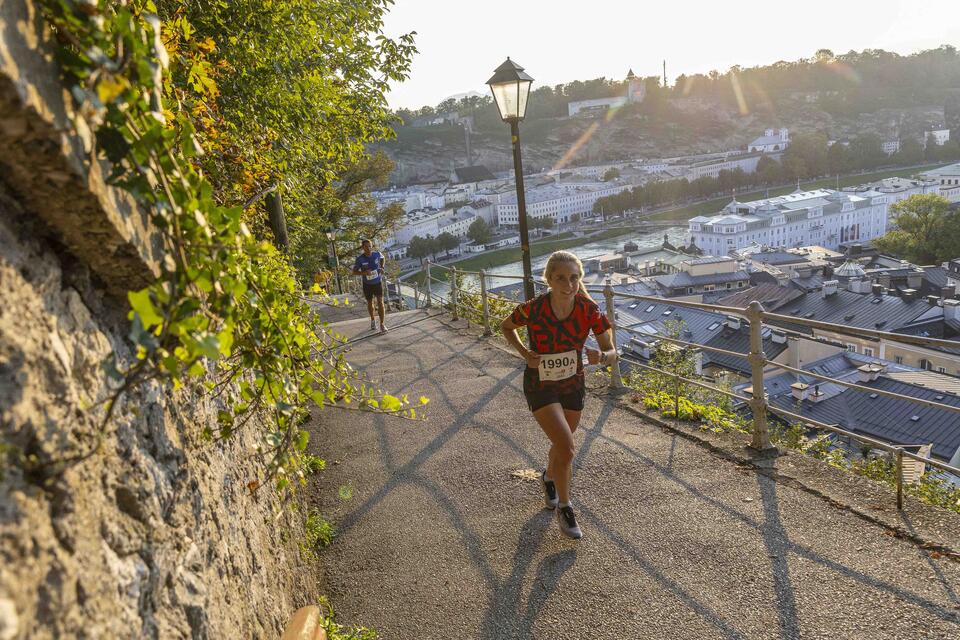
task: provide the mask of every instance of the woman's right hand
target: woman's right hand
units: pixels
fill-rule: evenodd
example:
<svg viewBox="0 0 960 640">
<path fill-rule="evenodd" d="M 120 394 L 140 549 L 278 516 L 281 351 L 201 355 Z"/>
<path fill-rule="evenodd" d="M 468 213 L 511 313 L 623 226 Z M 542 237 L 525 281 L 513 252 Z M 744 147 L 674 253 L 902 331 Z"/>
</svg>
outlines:
<svg viewBox="0 0 960 640">
<path fill-rule="evenodd" d="M 541 355 L 528 349 L 525 356 L 527 366 L 533 369 L 538 369 L 541 359 Z"/>
</svg>

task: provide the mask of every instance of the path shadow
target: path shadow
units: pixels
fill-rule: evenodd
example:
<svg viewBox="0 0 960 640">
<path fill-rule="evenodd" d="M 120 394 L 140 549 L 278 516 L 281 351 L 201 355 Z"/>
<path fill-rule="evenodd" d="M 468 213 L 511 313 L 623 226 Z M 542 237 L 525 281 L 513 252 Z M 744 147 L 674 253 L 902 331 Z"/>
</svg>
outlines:
<svg viewBox="0 0 960 640">
<path fill-rule="evenodd" d="M 790 542 L 781 520 L 777 495 L 776 481 L 757 470 L 756 474 L 760 492 L 764 517 L 764 521 L 761 527 L 761 534 L 771 565 L 774 590 L 777 600 L 777 611 L 781 629 L 781 637 L 788 640 L 800 639 L 800 627 L 797 612 L 796 600 L 789 573 L 788 557 L 790 550 Z"/>
<path fill-rule="evenodd" d="M 536 576 L 529 592 L 526 605 L 521 616 L 523 584 L 529 568 L 543 543 L 545 532 L 554 530 L 550 527 L 552 511 L 542 510 L 530 517 L 520 530 L 511 565 L 511 574 L 499 585 L 494 588 L 482 625 L 481 637 L 499 640 L 509 638 L 524 639 L 532 637 L 530 632 L 534 623 L 551 595 L 559 585 L 561 578 L 573 565 L 576 559 L 576 549 L 572 548 L 552 554 L 543 559 L 538 566 Z"/>
</svg>

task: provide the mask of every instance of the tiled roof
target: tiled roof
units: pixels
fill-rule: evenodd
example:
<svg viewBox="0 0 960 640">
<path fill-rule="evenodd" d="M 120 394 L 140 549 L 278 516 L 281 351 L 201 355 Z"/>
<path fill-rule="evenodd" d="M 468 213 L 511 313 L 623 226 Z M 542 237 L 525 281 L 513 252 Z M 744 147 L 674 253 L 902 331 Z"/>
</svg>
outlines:
<svg viewBox="0 0 960 640">
<path fill-rule="evenodd" d="M 840 289 L 835 294 L 825 297 L 818 292 L 808 293 L 778 310 L 780 314 L 834 323 L 854 327 L 894 331 L 901 329 L 932 309 L 931 305 L 922 299 L 907 301 L 895 296 L 875 296 L 868 294 L 859 294 Z"/>
<path fill-rule="evenodd" d="M 778 251 L 770 251 L 766 252 L 760 252 L 754 253 L 748 256 L 751 260 L 771 265 L 792 264 L 797 264 L 810 262 L 807 257 L 788 252 Z"/>
<path fill-rule="evenodd" d="M 455 168 L 455 172 L 457 177 L 460 182 L 478 182 L 488 180 L 494 180 L 495 178 L 488 168 L 482 165 L 476 165 L 472 166 Z"/>
<path fill-rule="evenodd" d="M 693 276 L 686 272 L 681 272 L 659 276 L 655 276 L 654 280 L 663 287 L 670 288 L 698 286 L 708 284 L 722 284 L 727 282 L 744 281 L 748 281 L 750 276 L 746 271 L 738 271 L 730 273 L 726 273 L 706 274 L 697 276 Z"/>
<path fill-rule="evenodd" d="M 959 414 L 913 403 L 909 401 L 872 394 L 810 379 L 812 385 L 819 384 L 822 392 L 826 386 L 840 387 L 836 394 L 828 389 L 828 397 L 816 403 L 805 399 L 797 409 L 797 401 L 788 390 L 777 394 L 770 393 L 770 402 L 775 406 L 827 424 L 835 424 L 845 429 L 896 444 L 911 445 L 932 443 L 932 456 L 949 461 L 960 447 L 960 431 L 957 427 Z M 882 375 L 877 380 L 858 384 L 873 388 L 960 407 L 960 397 L 924 387 L 903 382 Z M 793 382 L 794 376 L 779 376 Z"/>
<path fill-rule="evenodd" d="M 724 297 L 718 300 L 719 305 L 732 307 L 745 308 L 753 301 L 759 301 L 767 311 L 774 311 L 800 297 L 804 294 L 796 289 L 775 284 L 761 284 Z"/>
</svg>

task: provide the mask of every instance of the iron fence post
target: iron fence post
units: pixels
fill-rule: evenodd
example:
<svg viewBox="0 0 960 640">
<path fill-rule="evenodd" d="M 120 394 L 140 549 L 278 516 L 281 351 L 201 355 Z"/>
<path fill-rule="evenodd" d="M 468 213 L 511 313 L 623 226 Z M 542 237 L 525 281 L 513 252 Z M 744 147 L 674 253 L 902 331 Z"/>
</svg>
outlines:
<svg viewBox="0 0 960 640">
<path fill-rule="evenodd" d="M 761 304 L 757 301 L 752 301 L 747 308 L 747 315 L 750 326 L 750 352 L 747 359 L 751 365 L 752 400 L 750 404 L 753 415 L 753 427 L 751 447 L 759 451 L 765 451 L 773 448 L 770 440 L 767 419 L 767 407 L 764 383 L 764 367 L 766 362 L 762 342 L 762 314 L 764 310 Z"/>
<path fill-rule="evenodd" d="M 419 287 L 415 281 L 412 286 L 413 290 L 413 294 L 414 308 L 415 310 L 419 309 Z"/>
<path fill-rule="evenodd" d="M 457 270 L 455 266 L 451 268 L 450 278 L 451 288 L 451 295 L 450 297 L 452 309 L 452 320 L 459 320 L 458 309 L 458 298 L 457 275 Z"/>
<path fill-rule="evenodd" d="M 479 273 L 481 294 L 482 310 L 483 326 L 484 330 L 483 335 L 488 336 L 492 335 L 490 324 L 488 299 L 487 294 L 485 270 L 481 269 Z"/>
<path fill-rule="evenodd" d="M 898 446 L 896 449 L 896 476 L 897 498 L 897 509 L 902 511 L 903 507 L 903 447 Z"/>
<path fill-rule="evenodd" d="M 425 306 L 428 308 L 432 306 L 432 292 L 431 269 L 431 262 L 429 258 L 427 258 L 425 271 L 426 275 L 426 293 L 427 297 Z"/>
<path fill-rule="evenodd" d="M 611 364 L 611 373 L 610 388 L 619 389 L 623 387 L 623 383 L 621 378 L 616 334 L 617 327 L 616 320 L 616 313 L 614 305 L 614 292 L 609 277 L 605 283 L 604 292 L 606 311 L 608 319 L 611 325 L 611 337 L 614 353 L 614 358 Z"/>
</svg>

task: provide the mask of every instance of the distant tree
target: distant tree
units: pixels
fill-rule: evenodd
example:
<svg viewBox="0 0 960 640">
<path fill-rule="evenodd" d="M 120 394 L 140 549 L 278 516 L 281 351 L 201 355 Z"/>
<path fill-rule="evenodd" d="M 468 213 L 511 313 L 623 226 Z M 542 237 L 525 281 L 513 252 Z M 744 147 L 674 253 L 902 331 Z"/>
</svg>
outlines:
<svg viewBox="0 0 960 640">
<path fill-rule="evenodd" d="M 759 160 L 756 169 L 756 175 L 760 183 L 766 185 L 777 184 L 783 181 L 783 169 L 779 162 L 768 156 L 764 155 Z"/>
<path fill-rule="evenodd" d="M 448 253 L 452 250 L 458 248 L 460 244 L 459 238 L 448 232 L 443 232 L 436 238 L 437 248 L 438 251 L 444 251 Z"/>
<path fill-rule="evenodd" d="M 570 217 L 569 221 L 572 223 L 578 223 L 581 219 L 581 218 L 580 214 L 572 214 Z"/>
<path fill-rule="evenodd" d="M 924 151 L 922 145 L 916 140 L 911 137 L 901 141 L 900 148 L 894 155 L 894 162 L 901 164 L 916 164 L 922 162 L 924 158 Z"/>
<path fill-rule="evenodd" d="M 950 203 L 946 198 L 931 194 L 911 196 L 892 205 L 890 209 L 895 216 L 896 229 L 873 241 L 873 245 L 880 251 L 909 261 L 919 265 L 938 264 L 960 256 L 960 212 L 950 210 Z"/>
<path fill-rule="evenodd" d="M 490 227 L 483 218 L 478 217 L 470 226 L 467 233 L 468 237 L 476 244 L 483 244 L 489 242 L 493 235 L 492 229 Z"/>
<path fill-rule="evenodd" d="M 620 171 L 616 168 L 609 168 L 603 175 L 602 179 L 604 182 L 612 180 L 621 176 Z"/>
<path fill-rule="evenodd" d="M 435 242 L 433 238 L 425 238 L 418 236 L 414 236 L 410 241 L 408 246 L 407 255 L 411 257 L 418 258 L 423 262 L 423 259 L 436 253 Z"/>
</svg>

